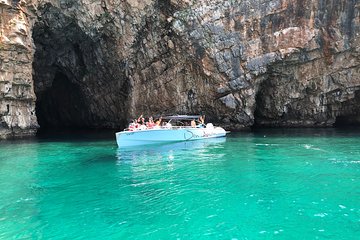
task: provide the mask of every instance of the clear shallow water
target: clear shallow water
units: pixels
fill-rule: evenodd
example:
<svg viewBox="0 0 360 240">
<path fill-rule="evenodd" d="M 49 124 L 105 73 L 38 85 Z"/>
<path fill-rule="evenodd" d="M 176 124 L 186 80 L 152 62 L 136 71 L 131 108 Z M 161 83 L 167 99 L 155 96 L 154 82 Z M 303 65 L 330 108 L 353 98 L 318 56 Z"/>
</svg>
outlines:
<svg viewBox="0 0 360 240">
<path fill-rule="evenodd" d="M 251 133 L 235 133 L 226 138 L 141 148 L 137 150 L 119 151 L 112 136 L 100 139 L 64 136 L 60 139 L 37 139 L 22 141 L 0 141 L 0 239 L 16 239 L 20 238 L 45 239 L 356 239 L 360 234 L 360 131 L 348 130 L 308 130 L 276 130 Z"/>
</svg>

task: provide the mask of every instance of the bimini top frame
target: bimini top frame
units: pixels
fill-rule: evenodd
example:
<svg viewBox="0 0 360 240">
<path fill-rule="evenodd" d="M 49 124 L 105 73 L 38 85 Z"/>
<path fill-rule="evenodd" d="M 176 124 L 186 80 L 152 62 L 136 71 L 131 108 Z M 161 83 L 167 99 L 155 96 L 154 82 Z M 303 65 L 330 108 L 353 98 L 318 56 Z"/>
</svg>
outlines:
<svg viewBox="0 0 360 240">
<path fill-rule="evenodd" d="M 167 120 L 193 120 L 198 119 L 202 116 L 200 115 L 175 115 L 173 116 L 168 116 L 162 117 L 162 119 Z"/>
</svg>

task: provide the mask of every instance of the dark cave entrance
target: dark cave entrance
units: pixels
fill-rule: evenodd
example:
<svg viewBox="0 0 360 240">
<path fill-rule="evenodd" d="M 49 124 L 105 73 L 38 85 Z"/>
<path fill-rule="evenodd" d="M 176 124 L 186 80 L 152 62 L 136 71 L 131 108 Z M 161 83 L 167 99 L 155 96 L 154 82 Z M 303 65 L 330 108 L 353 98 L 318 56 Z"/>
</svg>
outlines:
<svg viewBox="0 0 360 240">
<path fill-rule="evenodd" d="M 123 128 L 127 122 L 127 116 L 129 83 L 115 50 L 112 40 L 103 36 L 93 36 L 80 27 L 75 19 L 64 14 L 63 10 L 49 3 L 39 6 L 38 12 L 39 16 L 34 25 L 32 35 L 35 46 L 35 51 L 33 63 L 33 71 L 34 91 L 36 95 L 36 114 L 41 131 L 45 129 L 48 133 L 53 129 L 59 130 L 90 129 L 114 129 Z"/>
<path fill-rule="evenodd" d="M 40 126 L 40 130 L 48 129 L 64 129 L 87 128 L 91 126 L 91 119 L 93 119 L 89 110 L 89 102 L 86 97 L 82 83 L 83 78 L 88 71 L 84 61 L 84 51 L 89 45 L 85 35 L 73 21 L 60 13 L 58 9 L 46 4 L 42 9 L 42 16 L 41 21 L 35 23 L 33 30 L 33 39 L 36 49 L 34 56 L 33 67 L 34 90 L 37 98 L 36 105 L 36 115 Z"/>
<path fill-rule="evenodd" d="M 36 111 L 39 125 L 44 129 L 59 128 L 77 128 L 86 126 L 86 106 L 79 86 L 71 82 L 65 74 L 61 72 L 56 72 L 51 86 L 45 90 L 38 96 L 38 100 L 36 103 Z"/>
<path fill-rule="evenodd" d="M 354 94 L 354 98 L 351 99 L 340 103 L 337 107 L 339 109 L 338 112 L 334 126 L 337 127 L 360 127 L 360 90 L 356 90 Z"/>
<path fill-rule="evenodd" d="M 261 128 L 274 127 L 278 121 L 278 116 L 274 115 L 273 111 L 274 105 L 274 94 L 276 87 L 272 78 L 271 73 L 265 80 L 260 83 L 258 90 L 255 97 L 255 101 L 254 122 L 252 129 Z"/>
</svg>

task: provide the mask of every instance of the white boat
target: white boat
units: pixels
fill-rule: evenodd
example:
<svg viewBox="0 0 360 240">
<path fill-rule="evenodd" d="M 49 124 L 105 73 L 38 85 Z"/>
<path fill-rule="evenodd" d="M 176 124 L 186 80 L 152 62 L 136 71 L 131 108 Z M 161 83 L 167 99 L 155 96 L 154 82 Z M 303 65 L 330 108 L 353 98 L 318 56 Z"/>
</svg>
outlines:
<svg viewBox="0 0 360 240">
<path fill-rule="evenodd" d="M 128 147 L 153 144 L 174 142 L 183 141 L 189 141 L 203 139 L 222 137 L 226 136 L 226 131 L 222 128 L 213 126 L 213 124 L 209 123 L 205 125 L 200 124 L 195 127 L 193 126 L 173 126 L 169 123 L 179 121 L 187 121 L 191 120 L 198 119 L 199 116 L 178 115 L 174 116 L 165 117 L 162 119 L 169 120 L 168 124 L 164 126 L 158 126 L 151 128 L 139 128 L 139 130 L 132 130 L 126 129 L 123 131 L 116 133 L 116 140 L 119 147 Z"/>
</svg>

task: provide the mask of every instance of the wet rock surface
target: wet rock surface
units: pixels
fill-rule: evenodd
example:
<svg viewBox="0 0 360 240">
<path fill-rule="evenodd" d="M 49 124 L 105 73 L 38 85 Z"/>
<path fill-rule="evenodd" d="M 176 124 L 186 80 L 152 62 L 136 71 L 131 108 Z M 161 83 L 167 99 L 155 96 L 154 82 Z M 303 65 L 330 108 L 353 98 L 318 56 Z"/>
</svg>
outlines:
<svg viewBox="0 0 360 240">
<path fill-rule="evenodd" d="M 360 56 L 360 22 L 358 1 L 288 0 L 273 0 L 231 1 L 209 0 L 204 1 L 180 0 L 153 1 L 127 0 L 79 1 L 71 0 L 45 0 L 37 1 L 1 1 L 1 10 L 16 18 L 23 16 L 25 36 L 20 27 L 13 26 L 1 14 L 2 46 L 6 43 L 4 36 L 20 34 L 26 47 L 26 61 L 19 53 L 23 50 L 16 39 L 12 38 L 13 60 L 5 49 L 0 47 L 1 75 L 0 118 L 2 131 L 13 132 L 15 128 L 34 131 L 39 121 L 41 127 L 68 127 L 123 128 L 128 120 L 139 115 L 189 114 L 198 113 L 206 114 L 208 120 L 218 123 L 230 129 L 238 129 L 254 126 L 327 126 L 346 124 L 359 124 L 360 108 Z M 15 79 L 11 72 L 18 72 L 17 79 L 28 84 L 28 90 L 11 91 L 24 92 L 23 97 L 14 94 L 11 104 L 12 114 L 7 109 L 6 84 L 14 85 Z M 25 112 L 20 116 L 25 116 L 22 125 L 14 120 L 11 125 L 7 119 L 17 110 Z M 3 61 L 11 61 L 6 69 Z M 36 103 L 36 117 L 33 111 Z M 22 100 L 26 96 L 27 101 Z"/>
</svg>

